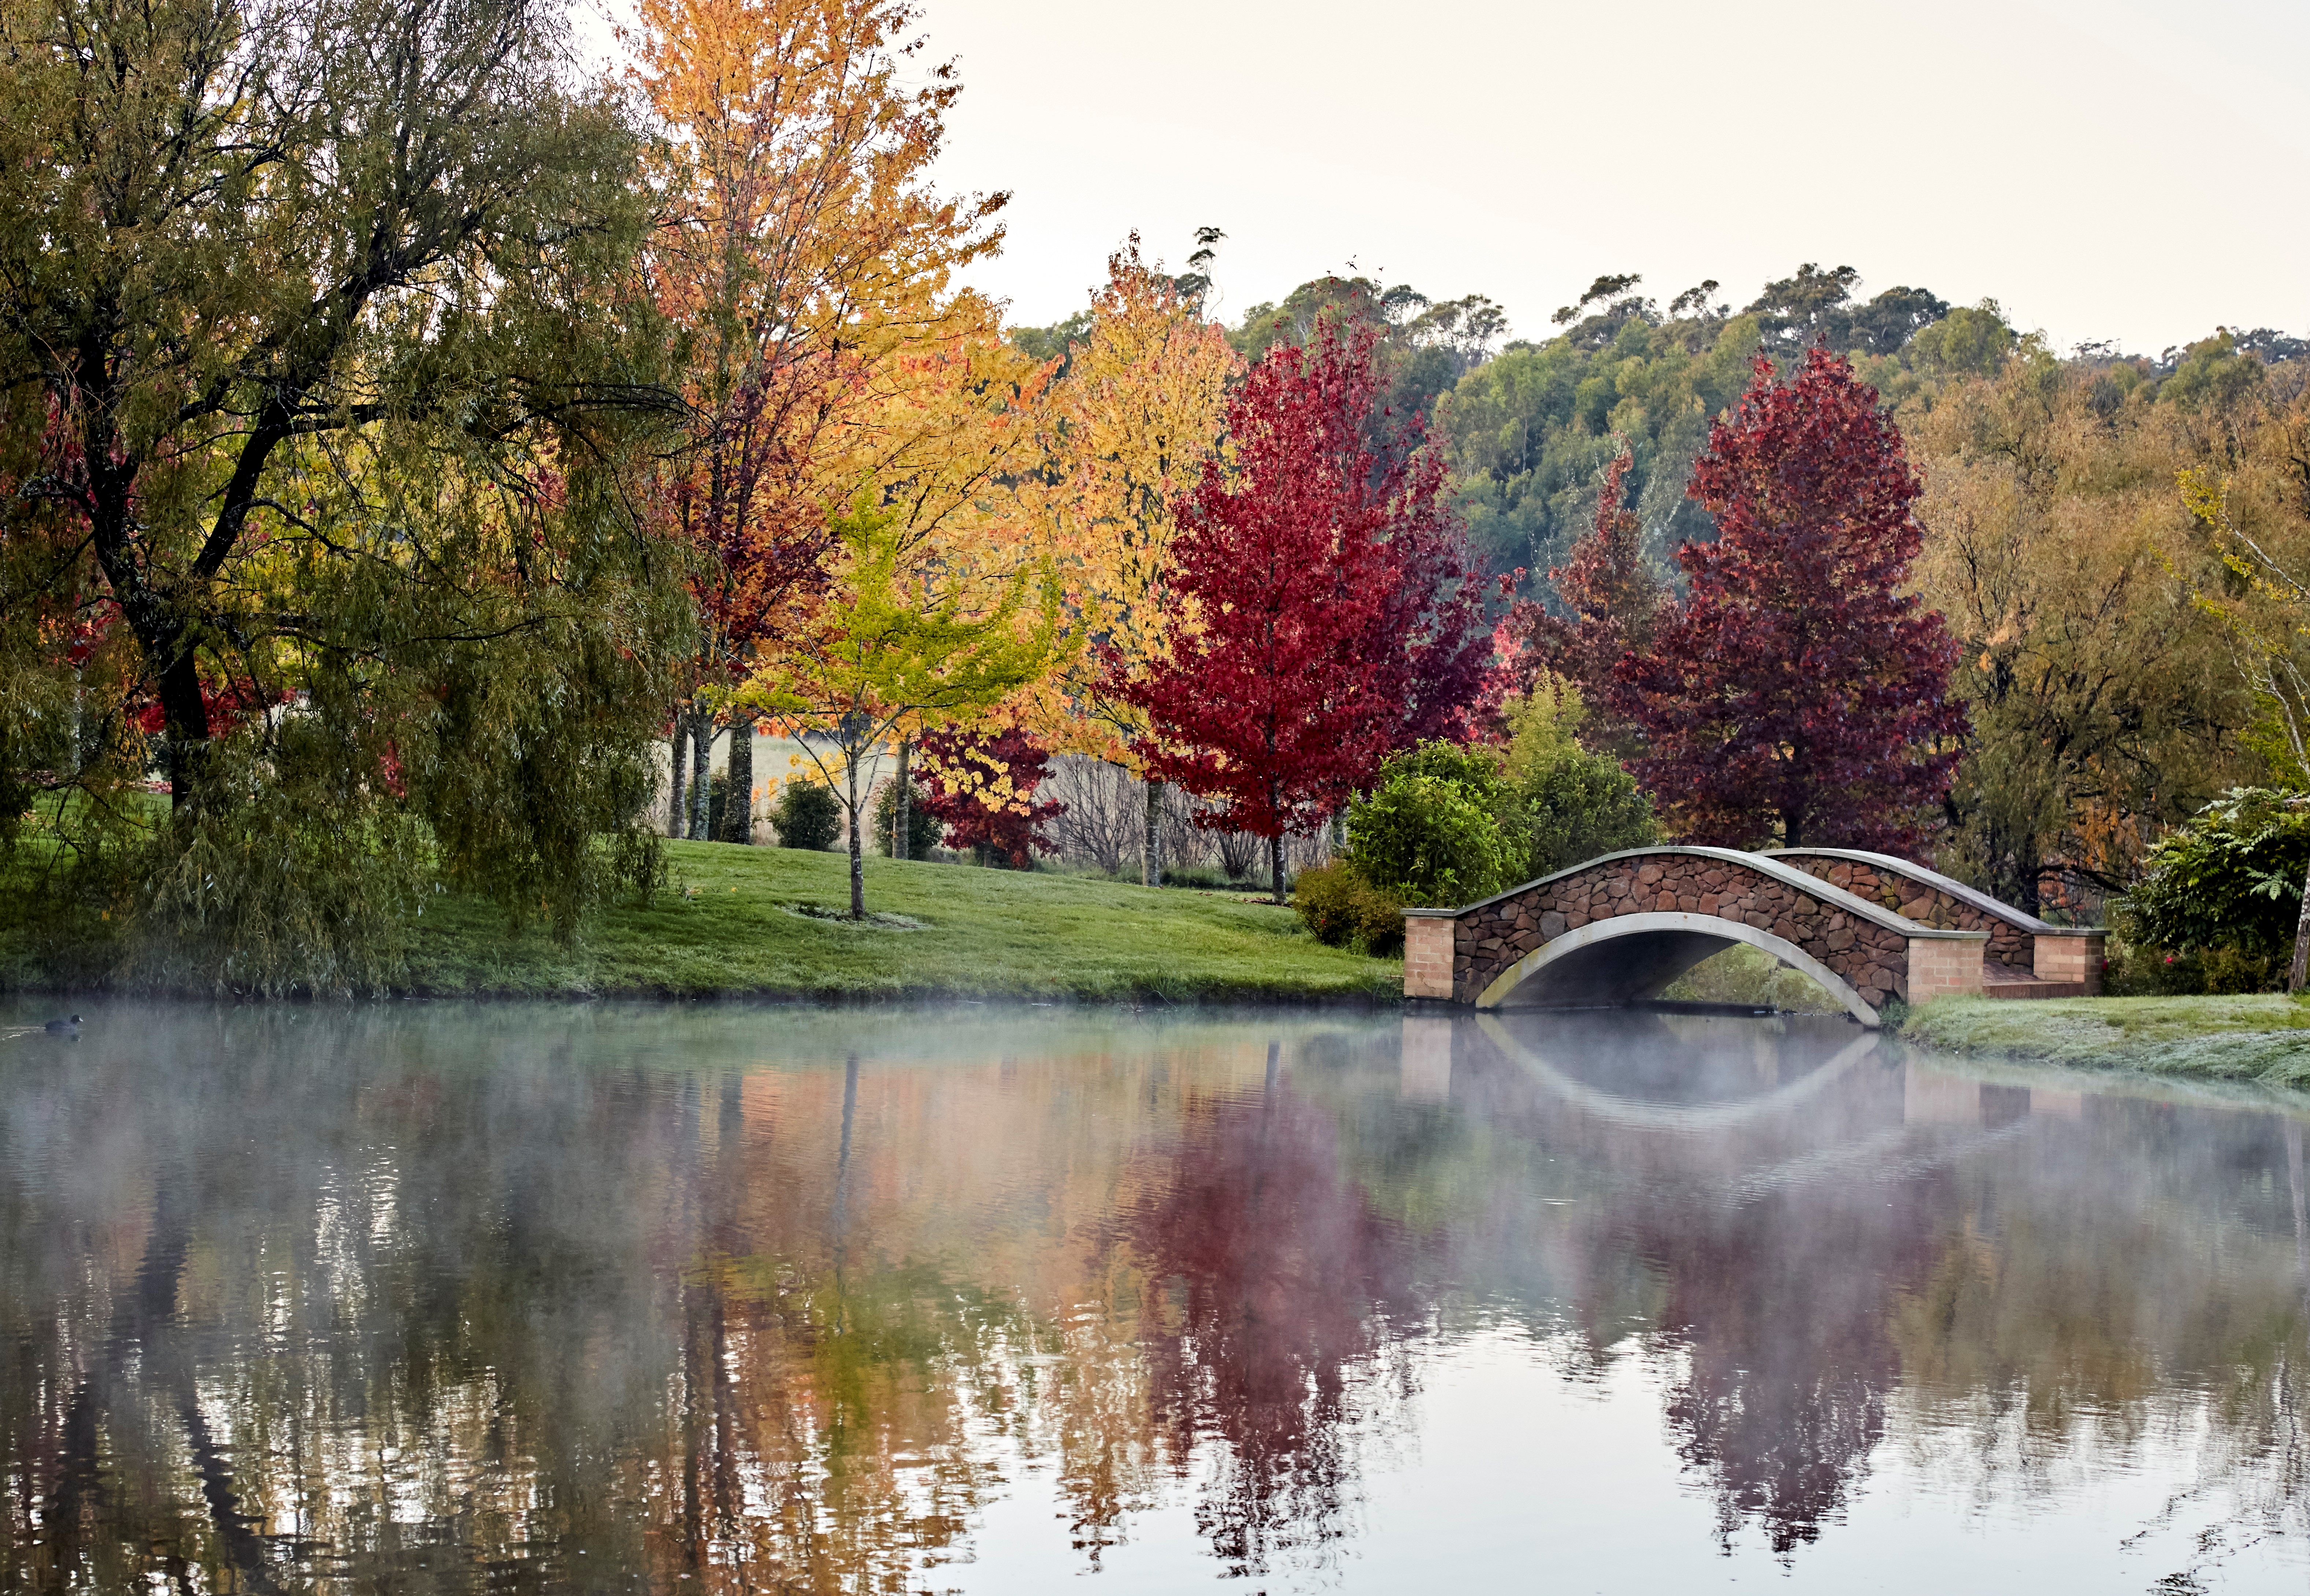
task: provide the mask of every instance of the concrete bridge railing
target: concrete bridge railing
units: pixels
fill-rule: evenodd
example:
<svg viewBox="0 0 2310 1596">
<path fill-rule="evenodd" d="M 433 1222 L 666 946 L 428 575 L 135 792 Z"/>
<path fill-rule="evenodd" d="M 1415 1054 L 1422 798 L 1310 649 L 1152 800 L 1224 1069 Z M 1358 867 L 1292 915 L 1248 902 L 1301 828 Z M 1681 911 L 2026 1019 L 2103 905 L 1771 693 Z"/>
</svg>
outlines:
<svg viewBox="0 0 2310 1596">
<path fill-rule="evenodd" d="M 1758 946 L 1837 996 L 1857 1020 L 1874 1028 L 1887 1002 L 1982 992 L 1986 929 L 1924 924 L 1779 858 L 1719 848 L 1667 846 L 1611 854 L 1463 908 L 1407 911 L 1404 993 L 1410 997 L 1444 999 L 1489 1009 L 1509 1003 L 1568 1006 L 1618 1004 L 1656 996 L 1684 971 L 1735 941 Z"/>
</svg>

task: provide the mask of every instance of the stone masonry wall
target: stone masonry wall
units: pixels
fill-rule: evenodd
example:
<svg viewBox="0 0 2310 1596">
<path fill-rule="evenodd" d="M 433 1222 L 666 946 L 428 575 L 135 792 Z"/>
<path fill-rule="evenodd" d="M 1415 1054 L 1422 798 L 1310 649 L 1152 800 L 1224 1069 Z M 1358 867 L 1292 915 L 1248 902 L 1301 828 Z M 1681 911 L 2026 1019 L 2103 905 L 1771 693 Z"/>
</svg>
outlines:
<svg viewBox="0 0 2310 1596">
<path fill-rule="evenodd" d="M 1920 924 L 1943 929 L 1983 930 L 1990 934 L 1984 958 L 2028 974 L 2034 967 L 2034 934 L 1962 901 L 1932 886 L 1880 870 L 1864 863 L 1797 854 L 1779 860 Z"/>
<path fill-rule="evenodd" d="M 1455 919 L 1452 993 L 1460 1002 L 1473 1002 L 1505 969 L 1553 939 L 1596 920 L 1628 914 L 1683 911 L 1738 920 L 1795 944 L 1841 976 L 1875 1008 L 1894 996 L 1907 998 L 1908 938 L 1825 903 L 1797 887 L 1727 861 L 1673 854 L 1650 854 L 1603 863 L 1508 897 Z"/>
</svg>

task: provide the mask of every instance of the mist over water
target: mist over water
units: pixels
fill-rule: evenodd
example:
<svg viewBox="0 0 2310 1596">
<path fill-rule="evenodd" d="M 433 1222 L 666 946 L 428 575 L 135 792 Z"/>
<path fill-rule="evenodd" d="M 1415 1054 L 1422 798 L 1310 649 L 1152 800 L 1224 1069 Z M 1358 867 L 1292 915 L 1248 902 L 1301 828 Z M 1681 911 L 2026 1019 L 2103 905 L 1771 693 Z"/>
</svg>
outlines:
<svg viewBox="0 0 2310 1596">
<path fill-rule="evenodd" d="M 956 1008 L 908 1011 L 393 1004 L 357 1011 L 106 1006 L 72 1039 L 22 1033 L 0 1051 L 0 1590 L 974 1592 L 1470 1590 L 2301 1591 L 2310 1579 L 2303 1411 L 2310 1245 L 2300 1105 L 2069 1076 L 1954 1073 L 1843 1020 L 1633 1014 L 1423 1017 Z"/>
</svg>

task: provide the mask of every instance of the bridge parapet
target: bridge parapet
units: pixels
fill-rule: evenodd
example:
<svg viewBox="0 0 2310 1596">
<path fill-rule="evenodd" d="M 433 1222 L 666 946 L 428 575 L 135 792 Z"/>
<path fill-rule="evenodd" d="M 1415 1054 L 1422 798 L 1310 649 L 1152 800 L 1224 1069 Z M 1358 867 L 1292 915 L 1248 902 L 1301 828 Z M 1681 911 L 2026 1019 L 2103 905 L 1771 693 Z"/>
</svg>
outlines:
<svg viewBox="0 0 2310 1596">
<path fill-rule="evenodd" d="M 1922 924 L 1986 932 L 1990 988 L 1993 995 L 2067 996 L 2097 994 L 2100 990 L 2104 930 L 2056 926 L 1922 865 L 1895 856 L 1862 850 L 1830 848 L 1771 850 L 1763 856 L 1784 862 Z"/>
<path fill-rule="evenodd" d="M 1772 939 L 1825 967 L 1872 1011 L 1911 993 L 1914 943 L 1944 939 L 1966 944 L 1933 958 L 1930 995 L 1968 989 L 1966 961 L 1971 959 L 1970 990 L 1978 991 L 1982 934 L 1977 929 L 1926 927 L 1786 863 L 1757 854 L 1706 847 L 1657 847 L 1611 854 L 1458 910 L 1413 911 L 1407 916 L 1406 993 L 1485 1004 L 1499 1001 L 1501 982 L 1553 941 L 1599 923 L 1633 915 L 1674 915 L 1682 953 L 1680 969 L 1726 941 Z"/>
</svg>

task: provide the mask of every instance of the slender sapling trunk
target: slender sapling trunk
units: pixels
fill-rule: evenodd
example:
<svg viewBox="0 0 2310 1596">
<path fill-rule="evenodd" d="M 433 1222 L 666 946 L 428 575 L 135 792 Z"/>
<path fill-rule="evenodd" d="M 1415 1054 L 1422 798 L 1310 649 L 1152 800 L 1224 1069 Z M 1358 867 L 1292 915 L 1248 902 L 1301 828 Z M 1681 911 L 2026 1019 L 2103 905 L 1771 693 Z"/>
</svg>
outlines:
<svg viewBox="0 0 2310 1596">
<path fill-rule="evenodd" d="M 851 916 L 855 920 L 864 920 L 863 828 L 858 783 L 859 754 L 848 752 L 847 759 L 847 801 Z"/>
<path fill-rule="evenodd" d="M 1268 839 L 1269 858 L 1272 881 L 1272 901 L 1280 906 L 1286 903 L 1284 870 L 1282 857 L 1281 833 Z"/>
<path fill-rule="evenodd" d="M 894 820 L 891 857 L 902 861 L 909 856 L 910 840 L 910 791 L 909 759 L 911 746 L 911 738 L 900 738 L 898 748 L 897 786 L 894 807 Z"/>
<path fill-rule="evenodd" d="M 1160 824 L 1163 788 L 1164 784 L 1151 777 L 1145 783 L 1146 799 L 1145 826 L 1142 847 L 1142 886 L 1160 887 L 1162 872 Z"/>
<path fill-rule="evenodd" d="M 685 806 L 685 761 L 688 741 L 688 724 L 686 712 L 678 707 L 674 711 L 670 745 L 670 794 L 664 834 L 671 837 L 682 837 L 687 830 L 687 811 Z"/>
</svg>

